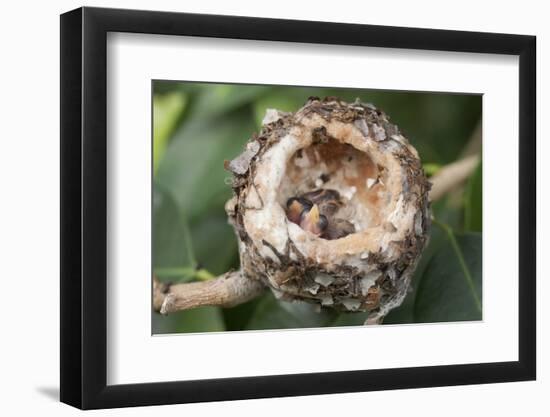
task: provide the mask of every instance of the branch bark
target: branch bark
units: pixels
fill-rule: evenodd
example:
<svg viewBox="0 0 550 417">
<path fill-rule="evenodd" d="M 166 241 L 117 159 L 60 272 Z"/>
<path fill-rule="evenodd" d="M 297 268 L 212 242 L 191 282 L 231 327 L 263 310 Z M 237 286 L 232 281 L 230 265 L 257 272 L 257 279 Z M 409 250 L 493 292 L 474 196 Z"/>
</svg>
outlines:
<svg viewBox="0 0 550 417">
<path fill-rule="evenodd" d="M 173 284 L 172 285 L 160 282 L 155 276 L 153 279 L 153 309 L 158 312 L 164 315 L 178 311 L 190 309 L 203 306 L 212 306 L 231 307 L 248 301 L 258 296 L 265 290 L 265 286 L 259 281 L 247 278 L 239 271 L 230 271 L 214 279 L 200 282 Z"/>
</svg>

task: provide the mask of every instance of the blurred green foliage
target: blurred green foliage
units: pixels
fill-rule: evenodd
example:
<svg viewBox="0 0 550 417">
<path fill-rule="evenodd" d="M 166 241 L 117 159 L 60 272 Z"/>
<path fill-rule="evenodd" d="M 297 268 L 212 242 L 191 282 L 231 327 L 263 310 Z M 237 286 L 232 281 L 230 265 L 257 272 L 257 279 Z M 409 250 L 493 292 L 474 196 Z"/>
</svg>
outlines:
<svg viewBox="0 0 550 417">
<path fill-rule="evenodd" d="M 228 180 L 231 176 L 223 169 L 223 162 L 238 155 L 253 132 L 259 131 L 266 108 L 294 111 L 301 107 L 310 96 L 337 96 L 347 101 L 359 100 L 372 103 L 386 112 L 418 150 L 429 176 L 442 166 L 459 159 L 481 118 L 481 96 L 473 95 L 328 88 L 215 84 L 161 81 L 154 81 L 153 109 L 154 189 L 153 194 L 153 256 L 154 270 L 160 280 L 178 282 L 206 279 L 239 266 L 237 243 L 232 228 L 228 225 L 223 203 L 232 195 Z M 481 319 L 481 279 L 482 171 L 481 164 L 468 181 L 463 193 L 452 193 L 433 205 L 434 216 L 442 226 L 432 226 L 430 242 L 423 255 L 413 279 L 412 288 L 403 305 L 390 313 L 383 322 L 391 324 Z M 267 291 L 264 296 L 239 306 L 225 309 L 210 307 L 177 313 L 166 317 L 153 313 L 153 333 L 170 333 L 360 325 L 365 321 L 366 313 L 338 313 L 328 310 L 317 313 L 311 304 L 280 302 Z"/>
</svg>

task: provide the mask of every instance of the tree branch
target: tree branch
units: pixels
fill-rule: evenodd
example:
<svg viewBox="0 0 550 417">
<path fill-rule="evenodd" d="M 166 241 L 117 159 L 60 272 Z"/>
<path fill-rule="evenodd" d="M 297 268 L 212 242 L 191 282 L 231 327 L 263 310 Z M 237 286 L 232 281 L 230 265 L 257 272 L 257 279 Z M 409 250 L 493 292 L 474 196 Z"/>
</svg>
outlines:
<svg viewBox="0 0 550 417">
<path fill-rule="evenodd" d="M 239 271 L 230 271 L 214 279 L 198 282 L 171 284 L 162 283 L 154 276 L 153 281 L 153 306 L 154 310 L 164 315 L 179 311 L 205 306 L 231 307 L 248 301 L 260 295 L 266 288 L 260 281 L 248 278 Z M 447 165 L 431 178 L 432 186 L 430 193 L 430 200 L 436 201 L 461 184 L 469 177 L 476 167 L 480 156 L 476 154 Z"/>
<path fill-rule="evenodd" d="M 437 201 L 446 194 L 454 189 L 465 181 L 472 173 L 475 169 L 479 161 L 480 156 L 475 154 L 445 166 L 429 179 L 432 184 L 430 195 L 431 201 Z"/>
<path fill-rule="evenodd" d="M 248 301 L 258 296 L 265 290 L 265 286 L 259 281 L 245 277 L 240 271 L 230 271 L 217 278 L 207 281 L 175 284 L 171 285 L 160 282 L 155 276 L 153 279 L 153 309 L 163 315 L 182 310 L 186 310 L 203 306 L 212 306 L 231 307 Z"/>
</svg>

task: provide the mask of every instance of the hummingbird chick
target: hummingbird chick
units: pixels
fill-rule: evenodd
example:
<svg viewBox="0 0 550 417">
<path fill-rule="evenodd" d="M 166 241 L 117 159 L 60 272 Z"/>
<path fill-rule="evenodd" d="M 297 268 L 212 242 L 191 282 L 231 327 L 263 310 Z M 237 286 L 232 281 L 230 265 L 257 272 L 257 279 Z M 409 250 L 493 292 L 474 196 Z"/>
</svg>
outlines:
<svg viewBox="0 0 550 417">
<path fill-rule="evenodd" d="M 287 206 L 287 218 L 292 222 L 299 225 L 301 220 L 302 212 L 311 210 L 313 203 L 305 198 L 299 197 L 293 197 L 288 199 L 286 204 Z"/>
<path fill-rule="evenodd" d="M 287 216 L 290 221 L 298 225 L 303 229 L 323 238 L 329 240 L 339 239 L 355 232 L 355 228 L 353 224 L 346 220 L 335 218 L 333 216 L 343 204 L 338 191 L 331 189 L 318 189 L 313 191 L 305 193 L 298 197 L 293 197 L 287 200 Z"/>
<path fill-rule="evenodd" d="M 336 219 L 331 219 L 321 237 L 329 240 L 333 240 L 342 238 L 350 234 L 355 233 L 355 227 L 352 223 L 348 221 L 343 219 L 335 218 Z"/>
<path fill-rule="evenodd" d="M 331 189 L 319 189 L 303 194 L 301 197 L 306 199 L 310 201 L 314 204 L 318 205 L 321 213 L 326 216 L 331 216 L 336 213 L 343 204 L 341 200 L 339 192 L 335 190 Z"/>
<path fill-rule="evenodd" d="M 322 215 L 319 211 L 319 207 L 314 203 L 310 210 L 307 209 L 302 212 L 299 224 L 301 228 L 314 234 L 319 237 L 326 229 L 328 225 L 328 221 L 326 216 Z"/>
</svg>

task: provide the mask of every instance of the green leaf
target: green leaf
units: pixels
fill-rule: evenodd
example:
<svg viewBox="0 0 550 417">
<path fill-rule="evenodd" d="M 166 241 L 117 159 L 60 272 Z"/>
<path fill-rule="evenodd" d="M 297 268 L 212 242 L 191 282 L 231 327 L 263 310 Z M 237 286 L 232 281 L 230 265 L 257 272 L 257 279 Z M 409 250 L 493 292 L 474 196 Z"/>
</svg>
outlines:
<svg viewBox="0 0 550 417">
<path fill-rule="evenodd" d="M 425 173 L 428 177 L 430 177 L 436 174 L 442 167 L 440 164 L 434 163 L 424 163 L 423 165 L 423 169 Z"/>
<path fill-rule="evenodd" d="M 437 322 L 481 320 L 482 316 L 481 302 L 482 298 L 482 239 L 480 233 L 469 233 L 462 235 L 455 235 L 448 226 L 443 225 L 449 238 L 432 257 L 420 281 L 416 297 L 414 313 L 416 322 Z"/>
<path fill-rule="evenodd" d="M 330 327 L 353 326 L 360 326 L 364 325 L 369 313 L 365 312 L 346 312 L 344 313 L 340 313 L 329 325 Z"/>
<path fill-rule="evenodd" d="M 165 192 L 157 186 L 154 188 L 153 201 L 153 265 L 155 270 L 158 268 L 189 267 L 193 268 L 194 259 L 192 253 L 188 245 L 189 243 L 188 231 L 185 224 L 183 215 L 177 204 L 170 194 Z"/>
<path fill-rule="evenodd" d="M 153 163 L 155 172 L 162 157 L 163 157 L 168 141 L 184 111 L 187 100 L 185 95 L 179 92 L 172 92 L 164 94 L 155 94 L 153 97 Z"/>
<path fill-rule="evenodd" d="M 268 92 L 273 88 L 269 86 L 230 84 L 197 84 L 195 88 L 198 93 L 196 97 L 194 105 L 190 112 L 190 117 L 197 119 L 210 119 L 225 115 L 249 104 L 259 97 Z"/>
<path fill-rule="evenodd" d="M 165 189 L 170 191 L 188 218 L 191 228 L 195 219 L 210 212 L 219 215 L 224 213 L 223 207 L 226 200 L 230 198 L 232 191 L 225 179 L 231 176 L 224 168 L 224 160 L 234 158 L 243 151 L 244 145 L 254 131 L 253 121 L 249 111 L 244 111 L 209 120 L 186 122 L 176 133 L 167 150 L 156 176 L 156 181 Z"/>
<path fill-rule="evenodd" d="M 170 194 L 163 192 L 160 187 L 155 187 L 154 196 L 154 237 L 153 241 L 154 261 L 154 271 L 156 276 L 163 281 L 174 280 L 181 282 L 196 280 L 206 280 L 211 279 L 215 276 L 207 268 L 218 265 L 214 272 L 219 275 L 229 269 L 228 259 L 232 261 L 236 252 L 236 243 L 232 232 L 226 222 L 222 225 L 215 225 L 214 231 L 212 227 L 204 229 L 204 225 L 208 226 L 212 219 L 207 219 L 195 226 L 196 237 L 192 235 L 185 217 Z M 198 249 L 201 259 L 211 259 L 215 262 L 206 262 L 199 265 L 195 253 L 195 239 L 199 245 Z M 206 252 L 215 247 L 219 256 L 213 257 Z M 218 246 L 214 245 L 208 242 L 216 242 Z"/>
<path fill-rule="evenodd" d="M 170 267 L 168 268 L 155 268 L 155 275 L 162 280 L 167 281 L 165 280 L 176 279 L 180 282 L 185 282 L 193 280 L 203 280 L 201 281 L 210 280 L 216 277 L 209 271 L 203 268 L 191 267 Z"/>
<path fill-rule="evenodd" d="M 154 269 L 155 275 L 163 281 L 168 281 L 176 279 L 181 282 L 188 281 L 192 280 L 195 276 L 196 272 L 196 268 L 190 266 L 188 267 L 158 267 Z"/>
<path fill-rule="evenodd" d="M 463 226 L 463 211 L 462 200 L 458 200 L 452 195 L 448 195 L 435 202 L 431 202 L 431 211 L 433 216 L 441 223 L 448 225 L 455 230 L 461 230 Z M 433 224 L 432 223 L 432 232 L 442 231 Z"/>
<path fill-rule="evenodd" d="M 199 265 L 214 274 L 219 275 L 231 269 L 238 269 L 239 265 L 237 240 L 234 231 L 227 221 L 227 217 L 225 213 L 221 213 L 217 215 L 207 216 L 194 222 L 191 226 L 191 234 L 197 261 Z"/>
<path fill-rule="evenodd" d="M 466 231 L 471 231 L 482 232 L 482 165 L 480 161 L 478 166 L 468 181 L 465 193 L 464 218 L 464 227 Z"/>
<path fill-rule="evenodd" d="M 153 330 L 153 334 L 180 333 L 190 333 L 224 331 L 225 327 L 222 313 L 220 308 L 216 307 L 202 307 L 194 309 L 171 314 L 167 316 L 163 316 L 157 313 L 153 313 L 153 319 L 152 324 Z"/>
<path fill-rule="evenodd" d="M 240 331 L 245 329 L 247 324 L 253 316 L 258 304 L 261 300 L 261 296 L 248 302 L 229 308 L 224 308 L 223 312 L 226 329 L 232 331 Z"/>
<path fill-rule="evenodd" d="M 390 312 L 383 320 L 383 324 L 402 324 L 415 322 L 414 310 L 418 287 L 423 275 L 433 256 L 449 241 L 446 232 L 440 228 L 432 224 L 430 231 L 430 238 L 427 246 L 423 251 L 421 257 L 411 281 L 410 290 L 402 304 Z M 461 227 L 461 208 L 456 207 L 449 202 L 449 198 L 447 197 L 432 204 L 432 212 L 436 218 L 455 228 Z"/>
<path fill-rule="evenodd" d="M 247 330 L 278 329 L 301 328 L 309 328 L 324 327 L 331 323 L 335 317 L 335 312 L 324 311 L 318 312 L 315 305 L 304 302 L 289 302 L 277 300 L 269 291 L 259 302 L 254 313 L 246 327 Z"/>
<path fill-rule="evenodd" d="M 271 91 L 270 93 L 263 96 L 254 102 L 254 110 L 256 125 L 259 129 L 261 125 L 267 109 L 274 109 L 286 112 L 293 112 L 300 108 L 306 101 L 308 97 L 307 93 L 299 94 L 293 89 L 278 88 Z"/>
</svg>

